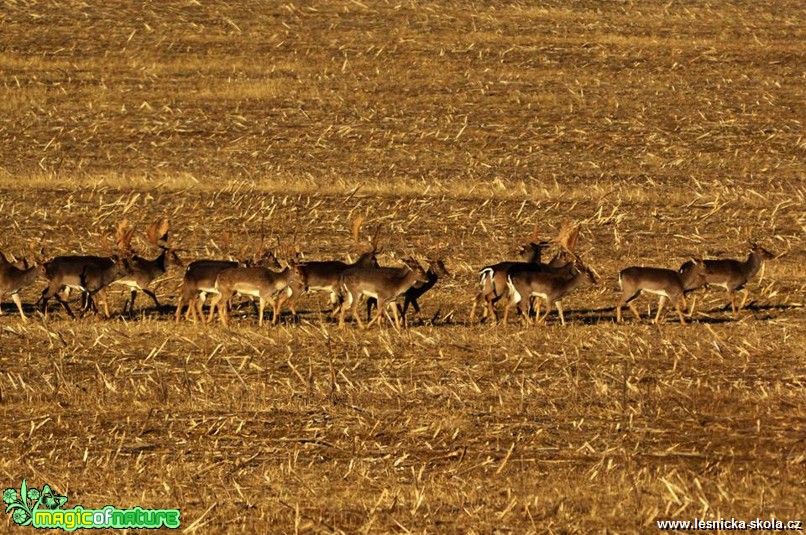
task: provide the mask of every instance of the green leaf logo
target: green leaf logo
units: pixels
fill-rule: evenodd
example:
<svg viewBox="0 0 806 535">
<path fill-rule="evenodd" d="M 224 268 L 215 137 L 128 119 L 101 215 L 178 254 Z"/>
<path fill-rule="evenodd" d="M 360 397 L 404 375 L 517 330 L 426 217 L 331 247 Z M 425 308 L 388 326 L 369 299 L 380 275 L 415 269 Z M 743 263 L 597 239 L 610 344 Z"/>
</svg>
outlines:
<svg viewBox="0 0 806 535">
<path fill-rule="evenodd" d="M 41 491 L 35 487 L 28 488 L 26 480 L 23 480 L 19 491 L 19 494 L 16 489 L 10 488 L 6 488 L 3 492 L 3 501 L 6 506 L 5 513 L 11 513 L 13 522 L 21 526 L 30 525 L 33 520 L 34 514 L 41 505 L 52 510 L 58 509 L 64 506 L 68 500 L 66 496 L 58 495 L 46 484 Z"/>
</svg>

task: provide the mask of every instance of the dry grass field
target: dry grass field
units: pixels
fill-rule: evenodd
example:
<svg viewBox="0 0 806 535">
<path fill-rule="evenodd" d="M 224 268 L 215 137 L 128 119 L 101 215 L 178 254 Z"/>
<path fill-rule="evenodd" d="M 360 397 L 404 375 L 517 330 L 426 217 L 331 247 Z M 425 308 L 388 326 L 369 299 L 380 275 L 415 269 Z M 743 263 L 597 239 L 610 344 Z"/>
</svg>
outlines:
<svg viewBox="0 0 806 535">
<path fill-rule="evenodd" d="M 107 252 L 115 224 L 125 217 L 140 227 L 134 246 L 153 257 L 141 230 L 157 217 L 169 216 L 184 260 L 227 257 L 247 246 L 297 244 L 310 259 L 356 257 L 349 230 L 351 217 L 365 214 L 367 234 L 380 227 L 383 264 L 395 265 L 404 254 L 442 254 L 452 276 L 421 299 L 422 313 L 409 330 L 339 328 L 324 316 L 325 295 L 304 297 L 300 322 L 259 329 L 253 311 L 244 305 L 227 328 L 171 321 L 182 270 L 174 267 L 156 286 L 161 311 L 141 295 L 136 316 L 71 320 L 54 305 L 46 322 L 33 308 L 44 280 L 22 293 L 30 321 L 23 323 L 7 295 L 0 320 L 0 475 L 5 487 L 48 484 L 71 499 L 67 506 L 180 508 L 186 533 L 652 533 L 661 519 L 806 519 L 806 297 L 804 121 L 806 117 L 806 8 L 801 1 L 713 2 L 388 2 L 359 0 L 304 2 L 71 2 L 7 0 L 0 13 L 0 250 L 21 256 L 30 240 L 44 245 L 48 255 Z M 536 223 L 547 238 L 565 222 L 582 223 L 579 253 L 602 276 L 598 286 L 576 292 L 565 301 L 566 328 L 553 315 L 540 327 L 468 325 L 478 267 L 508 258 Z M 746 233 L 780 256 L 751 281 L 748 308 L 732 318 L 724 291 L 698 292 L 698 312 L 689 324 L 614 323 L 618 270 L 634 263 L 676 268 L 691 256 L 746 257 Z M 111 303 L 118 312 L 126 296 L 116 289 Z M 643 297 L 639 305 L 646 315 L 657 302 Z M 23 532 L 4 516 L 9 533 Z"/>
</svg>

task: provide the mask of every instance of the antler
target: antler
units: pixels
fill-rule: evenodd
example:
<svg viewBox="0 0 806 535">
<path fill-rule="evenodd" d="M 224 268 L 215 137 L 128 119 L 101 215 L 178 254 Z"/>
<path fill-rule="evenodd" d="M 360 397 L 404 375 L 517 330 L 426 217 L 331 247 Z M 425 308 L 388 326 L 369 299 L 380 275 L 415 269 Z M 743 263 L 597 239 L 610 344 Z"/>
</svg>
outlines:
<svg viewBox="0 0 806 535">
<path fill-rule="evenodd" d="M 568 254 L 576 263 L 581 261 L 577 254 L 574 251 L 579 235 L 580 229 L 579 225 L 572 226 L 564 222 L 557 236 L 552 241 L 560 246 L 566 254 Z"/>
<path fill-rule="evenodd" d="M 124 219 L 117 225 L 116 232 L 116 244 L 119 250 L 125 253 L 129 254 L 133 252 L 131 245 L 131 240 L 135 229 L 129 223 L 128 219 Z"/>
<path fill-rule="evenodd" d="M 745 237 L 748 243 L 751 247 L 755 246 L 756 244 L 755 240 L 753 240 L 750 227 L 745 227 L 744 232 Z"/>
<path fill-rule="evenodd" d="M 378 224 L 370 240 L 371 251 L 377 254 L 381 252 L 381 250 L 379 247 L 378 241 L 380 234 L 381 226 L 382 225 Z"/>
<path fill-rule="evenodd" d="M 528 239 L 528 243 L 532 243 L 536 244 L 540 243 L 538 228 L 539 227 L 538 223 L 535 223 L 533 227 L 532 232 L 529 237 Z"/>
<path fill-rule="evenodd" d="M 28 248 L 33 258 L 33 261 L 38 264 L 43 263 L 45 258 L 44 249 L 41 245 L 41 242 L 38 250 L 36 249 L 37 245 L 33 240 L 28 243 Z"/>
<path fill-rule="evenodd" d="M 147 238 L 154 246 L 162 246 L 159 242 L 168 243 L 169 235 L 170 226 L 168 218 L 163 218 L 158 222 L 154 222 L 147 227 Z"/>
<path fill-rule="evenodd" d="M 352 227 L 352 234 L 355 244 L 358 245 L 360 244 L 360 230 L 365 220 L 364 216 L 359 215 L 353 220 Z"/>
</svg>

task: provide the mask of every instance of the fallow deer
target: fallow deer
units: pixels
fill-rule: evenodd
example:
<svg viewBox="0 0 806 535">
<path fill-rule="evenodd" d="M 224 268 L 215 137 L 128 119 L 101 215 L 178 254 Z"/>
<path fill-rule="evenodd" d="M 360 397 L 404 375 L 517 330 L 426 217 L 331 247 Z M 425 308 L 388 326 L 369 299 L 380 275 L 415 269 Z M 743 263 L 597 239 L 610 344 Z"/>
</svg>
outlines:
<svg viewBox="0 0 806 535">
<path fill-rule="evenodd" d="M 642 292 L 646 292 L 660 296 L 658 308 L 654 321 L 657 325 L 666 301 L 671 300 L 678 314 L 681 324 L 686 325 L 683 312 L 687 307 L 685 293 L 702 285 L 705 279 L 706 267 L 702 260 L 691 260 L 691 267 L 684 271 L 676 271 L 662 268 L 646 267 L 630 267 L 623 270 L 619 273 L 619 282 L 622 292 L 616 310 L 617 323 L 622 321 L 622 308 L 624 304 L 628 304 L 634 316 L 635 321 L 640 321 L 640 314 L 632 301 Z"/>
<path fill-rule="evenodd" d="M 44 289 L 40 298 L 43 313 L 47 316 L 47 303 L 50 298 L 56 297 L 71 317 L 76 318 L 67 302 L 61 295 L 63 289 L 76 289 L 88 295 L 88 305 L 92 305 L 96 310 L 99 302 L 103 304 L 105 317 L 110 318 L 108 303 L 105 291 L 106 286 L 129 273 L 130 269 L 127 257 L 115 255 L 111 257 L 85 256 L 67 256 L 57 257 L 44 264 L 45 276 L 48 280 L 48 286 Z"/>
<path fill-rule="evenodd" d="M 374 236 L 370 239 L 369 248 L 362 247 L 360 241 L 360 229 L 364 221 L 363 216 L 358 216 L 352 223 L 352 233 L 355 245 L 361 252 L 356 261 L 351 264 L 340 261 L 322 261 L 300 262 L 298 266 L 307 285 L 305 288 L 299 287 L 292 287 L 290 296 L 286 301 L 292 313 L 296 316 L 296 304 L 298 300 L 306 291 L 324 291 L 329 292 L 331 307 L 331 317 L 335 317 L 339 311 L 339 297 L 340 293 L 339 278 L 344 271 L 352 267 L 369 268 L 378 268 L 377 256 L 380 252 L 377 242 L 377 229 Z"/>
<path fill-rule="evenodd" d="M 219 273 L 229 268 L 259 266 L 271 269 L 280 269 L 281 266 L 272 252 L 265 250 L 250 259 L 244 259 L 237 261 L 215 260 L 198 260 L 190 263 L 185 271 L 175 313 L 175 321 L 178 322 L 183 308 L 183 302 L 187 303 L 186 320 L 193 318 L 194 323 L 198 319 L 204 323 L 203 307 L 208 295 L 219 293 L 214 284 Z"/>
<path fill-rule="evenodd" d="M 33 249 L 33 244 L 31 244 L 30 250 L 34 255 L 33 263 L 30 266 L 27 259 L 12 262 L 8 261 L 4 255 L 0 252 L 0 297 L 6 294 L 10 294 L 18 310 L 23 321 L 28 321 L 24 313 L 19 293 L 22 290 L 33 284 L 37 278 L 44 275 L 44 268 Z M 0 314 L 2 314 L 2 309 L 0 306 Z"/>
<path fill-rule="evenodd" d="M 746 284 L 761 268 L 765 261 L 775 258 L 774 254 L 754 242 L 750 242 L 751 251 L 745 261 L 730 259 L 704 260 L 705 274 L 701 286 L 718 286 L 724 288 L 728 293 L 732 312 L 734 316 L 745 307 L 749 291 Z M 690 261 L 683 264 L 680 269 L 681 274 L 687 272 L 695 267 Z M 743 290 L 742 300 L 737 309 L 736 302 L 736 290 Z M 696 303 L 692 302 L 690 314 L 692 314 Z"/>
<path fill-rule="evenodd" d="M 137 255 L 132 256 L 130 262 L 130 273 L 123 277 L 113 282 L 113 284 L 129 286 L 130 290 L 130 295 L 123 307 L 123 314 L 128 309 L 130 313 L 134 313 L 134 305 L 138 290 L 142 291 L 154 301 L 155 306 L 159 311 L 160 305 L 155 293 L 148 288 L 152 281 L 165 274 L 171 265 L 182 266 L 182 262 L 176 253 L 169 237 L 170 225 L 167 218 L 163 218 L 161 221 L 152 223 L 147 229 L 147 238 L 150 243 L 161 249 L 160 255 L 153 259 L 147 259 Z M 131 240 L 133 229 L 127 228 L 124 237 L 124 242 L 118 246 L 132 253 Z"/>
<path fill-rule="evenodd" d="M 529 267 L 510 270 L 507 280 L 509 298 L 503 320 L 506 326 L 510 310 L 517 305 L 519 311 L 524 322 L 529 324 L 529 306 L 530 298 L 534 297 L 538 299 L 535 303 L 535 325 L 544 322 L 551 311 L 552 305 L 555 305 L 562 325 L 566 325 L 562 305 L 562 299 L 576 289 L 585 285 L 596 285 L 596 278 L 593 272 L 578 261 L 576 266 L 576 273 L 570 277 L 565 274 L 552 273 Z M 540 299 L 546 300 L 546 314 L 540 318 Z"/>
<path fill-rule="evenodd" d="M 404 293 L 404 301 L 400 313 L 401 318 L 404 324 L 407 324 L 407 312 L 410 305 L 414 308 L 415 313 L 419 314 L 420 310 L 418 299 L 435 286 L 440 277 L 448 277 L 450 275 L 442 259 L 434 259 L 428 258 L 429 266 L 426 274 L 428 281 L 424 283 L 417 283 Z M 371 321 L 372 307 L 377 305 L 377 301 L 373 298 L 367 299 L 367 321 Z"/>
<path fill-rule="evenodd" d="M 497 264 L 484 267 L 479 271 L 481 290 L 474 299 L 470 315 L 470 323 L 474 323 L 476 307 L 482 305 L 482 320 L 491 316 L 494 322 L 498 320 L 495 310 L 495 304 L 507 295 L 507 277 L 510 270 L 528 266 L 532 269 L 554 272 L 560 270 L 559 274 L 569 275 L 573 264 L 572 260 L 576 259 L 574 252 L 579 233 L 579 226 L 572 228 L 565 223 L 557 237 L 549 241 L 540 241 L 538 235 L 538 227 L 536 223 L 528 242 L 519 248 L 519 252 L 525 261 L 521 262 L 501 262 Z M 552 243 L 559 244 L 562 249 L 549 263 L 543 264 L 541 260 L 542 250 Z"/>
<path fill-rule="evenodd" d="M 259 325 L 263 325 L 264 310 L 267 303 L 271 305 L 273 310 L 272 325 L 276 324 L 279 317 L 279 309 L 282 303 L 278 299 L 278 294 L 284 294 L 288 287 L 297 282 L 304 285 L 304 279 L 298 266 L 292 262 L 282 272 L 276 272 L 264 267 L 234 267 L 225 269 L 218 274 L 215 284 L 216 293 L 211 300 L 208 323 L 212 321 L 214 310 L 217 309 L 220 321 L 226 325 L 228 321 L 228 300 L 236 294 L 255 297 L 259 299 L 259 309 L 258 313 Z"/>
<path fill-rule="evenodd" d="M 342 298 L 341 312 L 339 318 L 339 327 L 343 329 L 347 309 L 351 308 L 353 316 L 361 328 L 370 328 L 374 322 L 380 323 L 388 305 L 394 305 L 396 300 L 417 283 L 425 284 L 429 281 L 425 271 L 414 259 L 406 259 L 403 268 L 387 267 L 371 268 L 353 267 L 343 271 L 339 280 Z M 377 299 L 377 310 L 374 318 L 365 326 L 358 312 L 358 306 L 361 296 L 370 297 Z M 393 306 L 393 312 L 397 327 L 401 326 L 400 318 L 397 311 L 397 307 Z"/>
<path fill-rule="evenodd" d="M 74 255 L 57 257 L 44 264 L 45 275 L 49 284 L 43 291 L 39 300 L 42 304 L 42 312 L 46 317 L 48 300 L 55 296 L 72 318 L 76 318 L 66 301 L 71 289 L 78 289 L 86 300 L 84 311 L 91 306 L 97 311 L 99 301 L 103 304 L 106 318 L 110 317 L 105 290 L 107 286 L 130 272 L 130 253 L 122 249 L 123 254 L 106 257 L 87 255 Z M 126 242 L 129 229 L 125 221 L 117 226 L 116 238 L 119 249 Z"/>
</svg>

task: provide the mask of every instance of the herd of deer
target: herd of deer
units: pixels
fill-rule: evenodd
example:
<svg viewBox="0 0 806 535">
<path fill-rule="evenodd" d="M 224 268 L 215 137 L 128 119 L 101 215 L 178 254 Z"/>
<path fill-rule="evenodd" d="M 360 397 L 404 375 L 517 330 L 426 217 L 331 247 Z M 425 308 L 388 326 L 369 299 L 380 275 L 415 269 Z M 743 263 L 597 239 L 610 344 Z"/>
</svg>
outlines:
<svg viewBox="0 0 806 535">
<path fill-rule="evenodd" d="M 380 267 L 377 260 L 378 250 L 375 235 L 367 246 L 361 246 L 359 235 L 363 217 L 353 221 L 353 238 L 361 250 L 356 262 L 328 261 L 299 261 L 299 251 L 287 255 L 284 270 L 274 253 L 263 250 L 252 257 L 239 260 L 197 260 L 186 266 L 174 318 L 178 322 L 186 305 L 185 318 L 211 323 L 217 310 L 221 322 L 227 325 L 231 300 L 236 294 L 258 299 L 258 316 L 261 327 L 266 304 L 272 307 L 272 325 L 277 323 L 282 306 L 286 304 L 295 318 L 297 300 L 308 291 L 329 292 L 332 318 L 338 316 L 339 326 L 343 328 L 348 308 L 361 328 L 383 322 L 389 308 L 396 326 L 403 326 L 409 305 L 419 312 L 418 298 L 448 274 L 442 259 L 430 259 L 427 271 L 412 257 L 406 258 L 402 267 Z M 55 297 L 71 317 L 75 317 L 67 302 L 71 289 L 81 292 L 82 309 L 98 311 L 101 304 L 106 317 L 110 317 L 105 288 L 115 284 L 129 287 L 131 292 L 122 310 L 133 312 L 138 289 L 147 294 L 159 309 L 160 305 L 149 285 L 174 265 L 183 266 L 169 238 L 169 220 L 163 219 L 147 227 L 148 241 L 162 251 L 155 259 L 149 259 L 136 255 L 131 245 L 134 230 L 126 220 L 118 225 L 116 235 L 118 253 L 108 256 L 61 256 L 43 263 L 43 253 L 30 246 L 34 261 L 11 261 L 0 253 L 0 297 L 9 293 L 25 321 L 19 293 L 42 276 L 48 283 L 39 300 L 42 314 L 47 317 L 49 299 Z M 580 228 L 565 225 L 554 240 L 539 240 L 536 227 L 526 244 L 518 249 L 524 261 L 499 263 L 483 267 L 479 272 L 480 290 L 473 301 L 469 322 L 474 323 L 477 308 L 481 307 L 482 317 L 497 321 L 495 304 L 503 300 L 506 304 L 502 323 L 507 324 L 510 312 L 516 307 L 524 323 L 543 323 L 554 305 L 563 326 L 565 322 L 562 299 L 579 287 L 597 284 L 598 277 L 574 251 Z M 667 300 L 674 305 L 681 323 L 685 325 L 686 295 L 702 286 L 718 286 L 727 289 L 733 314 L 744 307 L 748 294 L 746 284 L 773 255 L 755 243 L 751 243 L 751 251 L 746 261 L 727 259 L 711 260 L 691 259 L 677 270 L 649 267 L 628 267 L 618 274 L 621 293 L 616 309 L 616 320 L 622 322 L 622 307 L 627 303 L 637 321 L 641 317 L 632 300 L 643 292 L 658 295 L 660 300 L 654 321 L 658 323 Z M 553 243 L 561 249 L 547 264 L 542 261 L 542 252 Z M 363 298 L 367 299 L 367 325 L 363 322 L 358 307 Z M 736 291 L 742 289 L 745 295 L 737 308 Z M 208 317 L 203 316 L 203 307 L 210 295 Z M 541 299 L 546 303 L 546 313 L 541 316 Z M 400 310 L 396 301 L 402 298 Z"/>
</svg>

